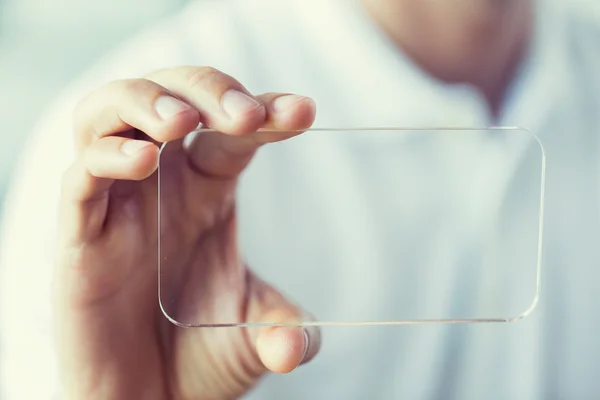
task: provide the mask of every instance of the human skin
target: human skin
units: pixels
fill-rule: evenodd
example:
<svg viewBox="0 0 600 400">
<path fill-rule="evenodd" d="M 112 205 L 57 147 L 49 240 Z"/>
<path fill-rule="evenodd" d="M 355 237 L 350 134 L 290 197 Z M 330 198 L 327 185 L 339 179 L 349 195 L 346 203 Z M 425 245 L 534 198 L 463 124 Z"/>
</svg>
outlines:
<svg viewBox="0 0 600 400">
<path fill-rule="evenodd" d="M 235 399 L 253 387 L 267 371 L 286 373 L 314 357 L 321 345 L 318 329 L 293 327 L 307 315 L 257 276 L 241 259 L 236 243 L 235 192 L 237 178 L 260 145 L 290 137 L 312 124 L 315 114 L 315 103 L 306 97 L 283 94 L 252 95 L 234 78 L 208 67 L 182 67 L 153 72 L 145 78 L 111 82 L 88 95 L 75 110 L 74 125 L 77 158 L 64 176 L 55 275 L 55 312 L 63 399 Z M 162 316 L 157 297 L 157 169 L 160 143 L 169 141 L 178 154 L 173 172 L 187 183 L 170 188 L 179 201 L 167 211 L 169 227 L 166 252 L 185 256 L 184 270 L 193 272 L 212 296 L 204 296 L 196 304 L 197 315 L 230 315 L 232 321 L 275 322 L 288 327 L 212 329 L 182 329 Z M 199 136 L 185 145 L 179 140 L 195 129 L 200 122 L 220 132 Z M 259 128 L 291 130 L 289 134 L 257 132 Z M 181 285 L 182 296 L 196 296 L 198 292 Z"/>
</svg>

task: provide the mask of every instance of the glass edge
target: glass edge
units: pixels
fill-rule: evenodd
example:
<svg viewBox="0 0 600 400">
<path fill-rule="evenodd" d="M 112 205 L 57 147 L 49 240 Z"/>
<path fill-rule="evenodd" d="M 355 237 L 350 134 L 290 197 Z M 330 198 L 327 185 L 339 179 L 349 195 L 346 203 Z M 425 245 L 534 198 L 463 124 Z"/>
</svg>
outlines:
<svg viewBox="0 0 600 400">
<path fill-rule="evenodd" d="M 160 266 L 161 254 L 160 237 L 158 247 L 158 300 L 161 311 L 167 320 L 179 327 L 186 328 L 245 328 L 268 327 L 324 327 L 379 326 L 417 325 L 432 324 L 440 325 L 457 324 L 506 323 L 514 323 L 527 317 L 536 309 L 540 299 L 542 271 L 544 213 L 546 178 L 546 152 L 542 142 L 538 135 L 525 128 L 514 126 L 499 126 L 497 127 L 465 128 L 415 128 L 403 127 L 363 128 L 312 128 L 303 131 L 367 131 L 419 130 L 423 131 L 434 130 L 448 130 L 452 131 L 469 130 L 521 130 L 531 135 L 535 140 L 540 148 L 542 160 L 540 182 L 540 204 L 538 234 L 538 251 L 536 271 L 536 292 L 530 305 L 521 313 L 515 316 L 500 318 L 473 318 L 451 319 L 425 319 L 390 321 L 336 322 L 307 322 L 282 324 L 278 323 L 242 323 L 220 324 L 196 324 L 182 323 L 170 316 L 164 307 L 161 296 L 161 271 Z M 158 196 L 158 232 L 160 232 L 160 196 Z M 214 132 L 214 130 L 204 128 L 195 130 L 194 132 Z M 160 193 L 160 163 L 158 169 L 158 193 Z M 161 143 L 159 155 L 160 154 L 169 142 Z M 282 130 L 264 130 L 271 132 L 290 132 Z"/>
</svg>

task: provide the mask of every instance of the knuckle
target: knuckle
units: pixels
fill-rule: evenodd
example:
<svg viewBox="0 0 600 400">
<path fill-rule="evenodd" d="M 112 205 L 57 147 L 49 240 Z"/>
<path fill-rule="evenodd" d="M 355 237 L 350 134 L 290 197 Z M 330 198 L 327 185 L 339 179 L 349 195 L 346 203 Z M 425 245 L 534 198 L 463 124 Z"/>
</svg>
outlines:
<svg viewBox="0 0 600 400">
<path fill-rule="evenodd" d="M 88 133 L 90 123 L 112 102 L 117 103 L 128 97 L 155 96 L 160 91 L 158 86 L 147 79 L 137 78 L 135 79 L 124 79 L 112 81 L 91 92 L 77 102 L 74 107 L 72 113 L 72 121 L 75 132 L 73 133 L 77 136 L 83 133 Z"/>
<path fill-rule="evenodd" d="M 165 67 L 161 68 L 154 69 L 150 71 L 143 75 L 144 80 L 145 79 L 152 80 L 153 77 L 159 75 L 166 73 L 172 70 L 172 68 L 163 68 Z"/>
<path fill-rule="evenodd" d="M 203 87 L 210 86 L 214 83 L 222 80 L 227 76 L 221 72 L 213 67 L 204 66 L 202 67 L 194 67 L 188 72 L 186 80 L 190 88 Z"/>
<path fill-rule="evenodd" d="M 113 85 L 117 93 L 125 95 L 137 95 L 149 93 L 152 93 L 156 91 L 156 84 L 155 84 L 149 80 L 141 78 L 136 78 L 132 79 L 124 79 L 112 82 L 108 85 Z"/>
</svg>

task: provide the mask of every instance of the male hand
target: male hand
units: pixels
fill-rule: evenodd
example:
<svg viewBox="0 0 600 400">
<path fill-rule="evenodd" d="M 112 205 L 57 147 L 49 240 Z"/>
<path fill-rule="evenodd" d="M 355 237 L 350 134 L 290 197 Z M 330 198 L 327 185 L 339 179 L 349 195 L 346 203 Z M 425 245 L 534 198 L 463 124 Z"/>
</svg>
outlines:
<svg viewBox="0 0 600 400">
<path fill-rule="evenodd" d="M 235 192 L 238 177 L 261 145 L 287 138 L 312 125 L 316 107 L 309 98 L 284 94 L 252 95 L 234 78 L 208 67 L 181 67 L 158 71 L 144 78 L 111 82 L 83 99 L 73 117 L 78 158 L 65 174 L 61 205 L 59 246 L 55 273 L 56 327 L 64 394 L 66 399 L 234 399 L 250 390 L 267 371 L 286 373 L 314 357 L 321 343 L 318 330 L 287 327 L 186 329 L 175 326 L 162 315 L 157 296 L 157 171 L 160 143 L 170 142 L 165 149 L 169 166 L 164 182 L 173 182 L 160 190 L 178 201 L 164 202 L 161 221 L 166 227 L 162 251 L 177 257 L 179 279 L 170 281 L 193 308 L 176 312 L 196 315 L 198 321 L 216 315 L 231 321 L 257 321 L 291 323 L 305 319 L 301 310 L 260 279 L 242 262 L 236 243 Z M 193 140 L 181 140 L 201 123 L 217 131 L 193 136 Z M 192 276 L 203 283 L 201 295 L 182 284 Z M 294 131 L 286 135 L 256 131 L 262 128 Z"/>
</svg>

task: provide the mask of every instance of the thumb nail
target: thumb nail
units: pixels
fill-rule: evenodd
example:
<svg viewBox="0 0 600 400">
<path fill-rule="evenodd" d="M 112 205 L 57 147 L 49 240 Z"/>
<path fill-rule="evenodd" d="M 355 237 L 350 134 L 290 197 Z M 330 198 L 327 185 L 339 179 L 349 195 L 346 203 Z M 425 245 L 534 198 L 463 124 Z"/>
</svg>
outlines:
<svg viewBox="0 0 600 400">
<path fill-rule="evenodd" d="M 310 342 L 310 338 L 308 333 L 306 329 L 304 328 L 302 328 L 302 332 L 304 337 L 304 350 L 301 358 L 299 364 L 298 362 L 298 366 L 300 366 L 306 358 L 308 351 Z"/>
</svg>

